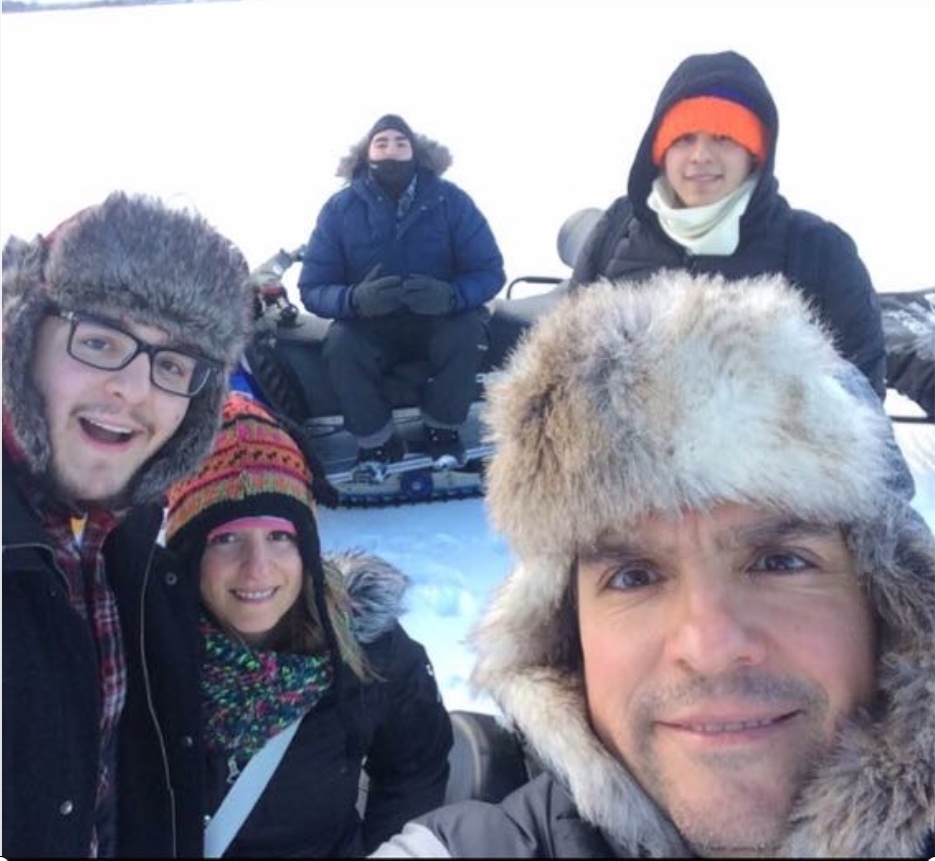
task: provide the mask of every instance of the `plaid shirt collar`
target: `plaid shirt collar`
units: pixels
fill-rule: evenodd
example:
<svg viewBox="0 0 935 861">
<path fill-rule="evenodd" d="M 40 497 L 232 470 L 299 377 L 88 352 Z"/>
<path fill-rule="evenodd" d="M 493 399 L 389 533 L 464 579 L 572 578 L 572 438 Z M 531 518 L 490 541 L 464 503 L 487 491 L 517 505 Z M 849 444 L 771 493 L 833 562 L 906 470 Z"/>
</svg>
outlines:
<svg viewBox="0 0 935 861">
<path fill-rule="evenodd" d="M 103 545 L 106 538 L 119 521 L 111 512 L 93 511 L 81 523 L 82 534 L 76 532 L 76 518 L 55 511 L 42 518 L 43 526 L 53 541 L 52 548 L 57 566 L 65 576 L 70 602 L 75 610 L 88 622 L 97 651 L 100 694 L 100 753 L 96 801 L 97 819 L 111 818 L 116 800 L 113 792 L 116 751 L 116 730 L 126 697 L 127 672 L 116 597 L 108 580 L 104 562 Z M 95 829 L 90 850 L 91 857 L 110 853 L 114 848 L 98 846 L 99 831 Z"/>
</svg>

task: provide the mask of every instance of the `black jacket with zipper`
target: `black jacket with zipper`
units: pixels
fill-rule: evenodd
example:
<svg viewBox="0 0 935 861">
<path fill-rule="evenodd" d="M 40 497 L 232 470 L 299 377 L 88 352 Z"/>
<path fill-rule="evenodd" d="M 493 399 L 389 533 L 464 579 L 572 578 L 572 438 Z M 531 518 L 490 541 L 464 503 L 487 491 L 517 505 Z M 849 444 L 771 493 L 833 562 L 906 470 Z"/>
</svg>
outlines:
<svg viewBox="0 0 935 861">
<path fill-rule="evenodd" d="M 87 857 L 93 824 L 99 745 L 99 707 L 96 654 L 90 628 L 71 606 L 46 533 L 17 485 L 16 468 L 3 453 L 3 599 L 2 856 Z M 194 857 L 202 855 L 201 738 L 199 724 L 197 590 L 156 541 L 163 520 L 160 505 L 132 509 L 103 544 L 107 575 L 117 597 L 127 668 L 127 697 L 118 728 L 116 852 L 119 857 Z"/>
<path fill-rule="evenodd" d="M 375 678 L 365 684 L 343 667 L 340 683 L 306 714 L 282 759 L 224 856 L 238 858 L 299 857 L 362 857 L 418 816 L 443 804 L 449 771 L 448 755 L 452 745 L 451 722 L 437 686 L 432 666 L 424 647 L 409 636 L 398 621 L 403 593 L 398 586 L 403 576 L 380 558 L 357 551 L 328 555 L 347 580 L 353 629 Z M 206 809 L 215 813 L 229 789 L 227 753 L 219 750 L 207 752 Z M 365 795 L 358 796 L 364 777 Z"/>
</svg>

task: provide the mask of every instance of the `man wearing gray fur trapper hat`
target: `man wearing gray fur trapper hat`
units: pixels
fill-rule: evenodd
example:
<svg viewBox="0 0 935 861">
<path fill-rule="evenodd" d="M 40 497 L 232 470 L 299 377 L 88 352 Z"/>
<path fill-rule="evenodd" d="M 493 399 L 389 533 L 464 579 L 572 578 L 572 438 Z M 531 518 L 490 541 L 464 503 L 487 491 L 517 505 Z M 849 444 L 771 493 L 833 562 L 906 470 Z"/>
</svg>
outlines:
<svg viewBox="0 0 935 861">
<path fill-rule="evenodd" d="M 533 329 L 491 391 L 487 418 L 497 450 L 489 470 L 489 505 L 494 525 L 505 535 L 518 562 L 476 630 L 474 683 L 493 697 L 508 723 L 520 732 L 546 772 L 496 805 L 468 802 L 420 817 L 373 857 L 675 857 L 718 855 L 790 857 L 929 857 L 935 848 L 935 538 L 910 503 L 913 484 L 878 399 L 861 373 L 839 355 L 806 303 L 779 275 L 735 282 L 665 271 L 643 285 L 601 283 L 568 298 Z"/>
<path fill-rule="evenodd" d="M 199 216 L 169 208 L 156 199 L 116 192 L 30 242 L 11 237 L 3 251 L 3 848 L 7 856 L 201 855 L 197 586 L 178 577 L 166 552 L 156 544 L 162 523 L 163 497 L 170 484 L 193 470 L 214 442 L 229 373 L 249 334 L 251 303 L 246 262 L 238 250 Z"/>
</svg>

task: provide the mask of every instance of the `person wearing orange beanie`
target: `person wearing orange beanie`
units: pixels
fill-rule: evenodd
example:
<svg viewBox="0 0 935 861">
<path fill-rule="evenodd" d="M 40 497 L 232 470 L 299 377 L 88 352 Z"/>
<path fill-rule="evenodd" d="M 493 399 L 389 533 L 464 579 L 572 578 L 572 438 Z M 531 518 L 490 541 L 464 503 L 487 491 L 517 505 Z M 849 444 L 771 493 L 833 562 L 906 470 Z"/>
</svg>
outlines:
<svg viewBox="0 0 935 861">
<path fill-rule="evenodd" d="M 885 351 L 880 306 L 868 272 L 851 237 L 838 226 L 808 211 L 793 209 L 779 191 L 774 169 L 779 123 L 777 106 L 761 74 L 747 58 L 731 50 L 717 53 L 693 55 L 682 61 L 665 84 L 631 167 L 626 195 L 618 198 L 595 225 L 574 262 L 571 290 L 602 279 L 643 281 L 661 269 L 686 269 L 692 272 L 720 274 L 731 280 L 781 272 L 815 305 L 844 356 L 861 369 L 881 398 L 885 396 Z"/>
</svg>

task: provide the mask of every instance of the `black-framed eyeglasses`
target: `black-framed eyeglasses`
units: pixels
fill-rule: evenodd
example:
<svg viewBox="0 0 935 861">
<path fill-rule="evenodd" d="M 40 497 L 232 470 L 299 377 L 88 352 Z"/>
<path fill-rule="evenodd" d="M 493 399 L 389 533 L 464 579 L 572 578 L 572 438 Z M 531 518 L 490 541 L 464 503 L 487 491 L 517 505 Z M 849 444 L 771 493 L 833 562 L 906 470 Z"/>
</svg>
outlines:
<svg viewBox="0 0 935 861">
<path fill-rule="evenodd" d="M 147 343 L 108 320 L 79 312 L 68 312 L 53 310 L 53 314 L 70 323 L 67 351 L 71 357 L 88 366 L 103 370 L 119 370 L 126 367 L 142 352 L 150 358 L 150 380 L 155 387 L 174 395 L 191 398 L 200 393 L 213 375 L 222 371 L 221 363 L 177 348 L 169 348 Z"/>
</svg>

